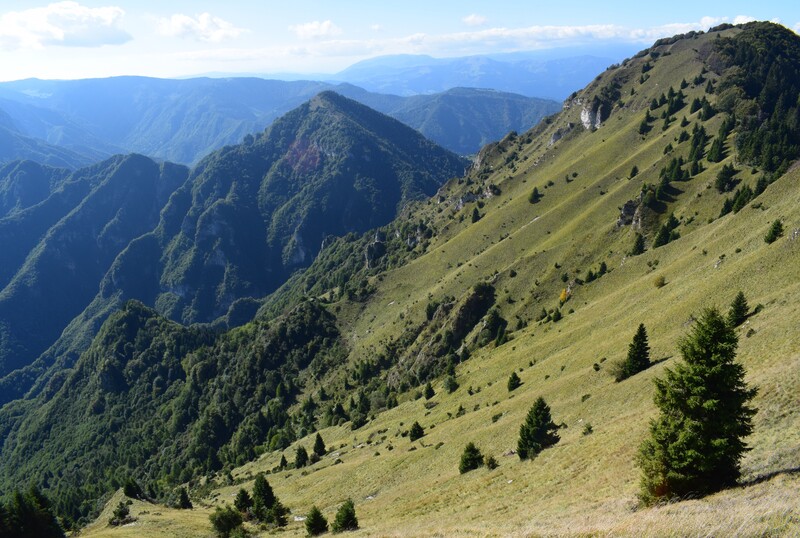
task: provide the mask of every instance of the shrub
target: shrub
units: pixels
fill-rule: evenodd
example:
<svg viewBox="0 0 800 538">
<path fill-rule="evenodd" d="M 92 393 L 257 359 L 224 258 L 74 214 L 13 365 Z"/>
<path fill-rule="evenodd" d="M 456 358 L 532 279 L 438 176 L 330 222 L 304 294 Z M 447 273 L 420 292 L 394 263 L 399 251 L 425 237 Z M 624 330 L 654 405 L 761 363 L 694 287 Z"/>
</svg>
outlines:
<svg viewBox="0 0 800 538">
<path fill-rule="evenodd" d="M 317 506 L 313 506 L 306 517 L 305 524 L 306 530 L 309 536 L 316 536 L 324 533 L 328 531 L 328 523 L 327 521 Z"/>
<path fill-rule="evenodd" d="M 335 519 L 332 525 L 332 531 L 335 533 L 346 531 L 352 531 L 357 530 L 359 526 L 354 506 L 352 499 L 347 499 L 339 508 L 336 514 Z"/>
<path fill-rule="evenodd" d="M 460 460 L 459 467 L 459 472 L 462 474 L 478 468 L 483 465 L 483 456 L 479 449 L 471 442 L 466 445 L 466 446 Z"/>
<path fill-rule="evenodd" d="M 525 421 L 520 428 L 517 452 L 521 460 L 532 459 L 540 452 L 544 449 L 557 443 L 560 439 L 557 430 L 558 428 L 552 420 L 550 409 L 543 398 L 539 397 L 529 411 Z"/>
<path fill-rule="evenodd" d="M 224 508 L 217 506 L 214 513 L 209 516 L 212 526 L 219 537 L 224 538 L 228 538 L 237 529 L 241 527 L 243 520 L 241 514 L 237 510 L 227 504 Z"/>
<path fill-rule="evenodd" d="M 654 285 L 656 288 L 660 288 L 665 286 L 666 284 L 666 280 L 664 276 L 662 275 L 658 275 L 654 280 Z"/>
<path fill-rule="evenodd" d="M 484 464 L 488 469 L 492 470 L 496 469 L 499 465 L 495 457 L 491 455 L 486 455 L 484 459 Z"/>
<path fill-rule="evenodd" d="M 664 378 L 655 380 L 656 392 L 654 400 L 661 413 L 650 425 L 650 435 L 640 447 L 637 462 L 642 471 L 640 498 L 644 503 L 651 504 L 661 499 L 672 499 L 694 494 L 708 494 L 735 484 L 740 475 L 740 459 L 748 448 L 742 439 L 752 432 L 752 418 L 756 411 L 747 405 L 757 391 L 746 386 L 744 368 L 734 361 L 738 340 L 734 329 L 716 309 L 709 309 L 703 313 L 690 334 L 679 344 L 683 361 L 672 370 L 667 370 Z"/>
<path fill-rule="evenodd" d="M 124 501 L 120 501 L 116 508 L 112 511 L 112 518 L 109 519 L 109 525 L 118 526 L 126 524 L 134 520 L 130 516 L 130 511 L 128 505 Z"/>
<path fill-rule="evenodd" d="M 445 378 L 444 385 L 443 383 L 445 389 L 448 393 L 452 393 L 458 389 L 459 385 L 456 380 L 454 375 L 449 375 Z"/>
</svg>

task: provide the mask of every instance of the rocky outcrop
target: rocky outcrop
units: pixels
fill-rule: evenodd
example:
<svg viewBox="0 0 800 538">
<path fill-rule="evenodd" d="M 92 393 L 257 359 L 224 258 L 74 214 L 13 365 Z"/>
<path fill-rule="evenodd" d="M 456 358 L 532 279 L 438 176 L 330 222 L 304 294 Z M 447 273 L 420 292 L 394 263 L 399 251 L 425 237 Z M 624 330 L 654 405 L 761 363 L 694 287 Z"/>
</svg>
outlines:
<svg viewBox="0 0 800 538">
<path fill-rule="evenodd" d="M 571 132 L 575 125 L 574 123 L 570 122 L 567 125 L 556 130 L 551 137 L 548 145 L 551 146 Z"/>
</svg>

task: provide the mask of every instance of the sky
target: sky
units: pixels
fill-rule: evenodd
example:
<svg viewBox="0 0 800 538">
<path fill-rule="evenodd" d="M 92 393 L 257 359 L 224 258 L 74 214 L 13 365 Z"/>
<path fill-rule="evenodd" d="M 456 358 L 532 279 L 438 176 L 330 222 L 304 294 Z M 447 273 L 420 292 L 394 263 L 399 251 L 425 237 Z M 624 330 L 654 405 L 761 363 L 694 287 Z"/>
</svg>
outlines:
<svg viewBox="0 0 800 538">
<path fill-rule="evenodd" d="M 206 0 L 68 0 L 62 1 L 0 0 L 0 81 L 28 78 L 67 79 L 131 75 L 179 77 L 216 73 L 235 74 L 272 74 L 277 73 L 332 74 L 364 59 L 382 55 L 413 54 L 447 57 L 622 43 L 633 43 L 645 48 L 657 39 L 694 30 L 704 30 L 724 22 L 736 23 L 754 20 L 772 20 L 800 32 L 800 1 L 688 1 L 682 0 L 626 2 L 572 0 L 568 2 L 440 0 L 367 1 L 253 0 L 210 1 Z"/>
</svg>

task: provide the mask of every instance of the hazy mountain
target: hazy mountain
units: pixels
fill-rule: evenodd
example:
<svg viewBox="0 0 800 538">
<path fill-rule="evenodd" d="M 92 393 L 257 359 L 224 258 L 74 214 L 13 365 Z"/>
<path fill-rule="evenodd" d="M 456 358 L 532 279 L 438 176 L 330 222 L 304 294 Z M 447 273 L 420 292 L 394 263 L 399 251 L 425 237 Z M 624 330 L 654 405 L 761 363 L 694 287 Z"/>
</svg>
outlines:
<svg viewBox="0 0 800 538">
<path fill-rule="evenodd" d="M 276 118 L 294 108 L 322 90 L 332 89 L 404 122 L 448 149 L 463 154 L 476 153 L 484 143 L 499 139 L 510 130 L 525 130 L 561 107 L 557 102 L 500 92 L 461 89 L 441 94 L 410 98 L 372 93 L 351 85 L 308 81 L 289 82 L 254 78 L 198 79 L 171 80 L 140 77 L 118 77 L 70 81 L 43 81 L 34 79 L 0 84 L 0 130 L 2 136 L 3 119 L 17 130 L 7 143 L 0 142 L 0 161 L 28 158 L 49 164 L 74 168 L 122 152 L 138 152 L 155 158 L 188 164 L 225 145 L 239 143 L 245 135 L 262 130 Z M 458 125 L 462 133 L 451 132 L 450 125 Z"/>
</svg>

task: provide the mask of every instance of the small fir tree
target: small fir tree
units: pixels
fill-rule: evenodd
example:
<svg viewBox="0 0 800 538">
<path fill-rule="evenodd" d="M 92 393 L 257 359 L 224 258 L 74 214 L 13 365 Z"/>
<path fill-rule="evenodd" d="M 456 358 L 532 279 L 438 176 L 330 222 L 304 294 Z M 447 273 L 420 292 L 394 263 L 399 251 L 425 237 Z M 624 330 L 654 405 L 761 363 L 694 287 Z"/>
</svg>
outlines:
<svg viewBox="0 0 800 538">
<path fill-rule="evenodd" d="M 632 341 L 629 345 L 627 357 L 622 366 L 616 380 L 621 381 L 638 373 L 650 367 L 650 351 L 646 329 L 644 324 L 640 324 Z"/>
<path fill-rule="evenodd" d="M 732 303 L 728 315 L 728 321 L 732 327 L 736 327 L 742 324 L 747 319 L 749 308 L 747 301 L 743 292 L 739 291 Z"/>
<path fill-rule="evenodd" d="M 307 515 L 305 522 L 306 530 L 309 536 L 316 536 L 324 533 L 328 531 L 328 523 L 327 521 L 317 506 L 313 506 Z"/>
<path fill-rule="evenodd" d="M 752 432 L 752 418 L 756 411 L 748 405 L 757 392 L 746 385 L 744 368 L 735 361 L 737 338 L 734 329 L 716 309 L 709 309 L 703 313 L 690 334 L 679 344 L 683 361 L 672 370 L 667 370 L 664 378 L 655 380 L 656 389 L 655 402 L 661 413 L 650 425 L 650 435 L 640 447 L 637 462 L 642 471 L 640 496 L 643 502 L 651 504 L 661 499 L 681 498 L 691 494 L 704 495 L 734 485 L 740 475 L 740 458 L 748 449 L 743 440 Z"/>
<path fill-rule="evenodd" d="M 528 199 L 529 203 L 534 204 L 539 202 L 541 198 L 541 196 L 539 192 L 537 187 L 534 187 L 534 188 L 531 192 Z"/>
<path fill-rule="evenodd" d="M 516 372 L 512 372 L 508 380 L 507 387 L 509 392 L 513 391 L 523 384 Z"/>
<path fill-rule="evenodd" d="M 302 446 L 298 446 L 296 450 L 295 457 L 295 468 L 299 469 L 307 465 L 309 460 L 308 454 L 306 449 Z"/>
<path fill-rule="evenodd" d="M 419 439 L 424 436 L 424 430 L 422 426 L 416 421 L 412 425 L 409 431 L 409 439 L 413 442 Z"/>
<path fill-rule="evenodd" d="M 280 469 L 284 469 L 288 467 L 288 462 L 286 459 L 285 455 L 282 454 L 281 457 L 279 464 Z"/>
<path fill-rule="evenodd" d="M 359 527 L 358 520 L 356 514 L 353 500 L 348 498 L 339 508 L 336 514 L 335 519 L 332 525 L 332 530 L 334 533 L 338 533 L 346 531 L 356 531 Z"/>
<path fill-rule="evenodd" d="M 634 244 L 630 252 L 630 256 L 635 256 L 644 253 L 645 249 L 645 240 L 643 235 L 637 232 L 634 242 Z"/>
<path fill-rule="evenodd" d="M 435 392 L 430 382 L 428 382 L 425 387 L 423 393 L 426 400 L 428 400 L 432 398 L 435 394 Z"/>
<path fill-rule="evenodd" d="M 253 506 L 253 502 L 247 490 L 242 487 L 238 492 L 235 498 L 234 503 L 235 508 L 241 512 L 246 513 Z"/>
<path fill-rule="evenodd" d="M 313 452 L 316 456 L 320 457 L 324 456 L 327 452 L 325 444 L 320 434 L 317 433 L 314 444 L 313 448 Z"/>
<path fill-rule="evenodd" d="M 630 172 L 629 178 L 632 178 L 638 175 L 639 171 L 638 166 L 634 165 L 633 166 Z"/>
<path fill-rule="evenodd" d="M 276 498 L 272 489 L 265 477 L 263 473 L 259 473 L 256 477 L 254 483 L 252 499 L 253 507 L 253 512 L 256 518 L 262 521 L 267 519 L 268 512 L 275 502 Z"/>
<path fill-rule="evenodd" d="M 451 374 L 446 377 L 443 385 L 446 391 L 451 394 L 452 393 L 459 388 L 459 385 L 455 378 L 455 376 Z"/>
<path fill-rule="evenodd" d="M 480 220 L 481 216 L 479 211 L 477 207 L 476 206 L 473 210 L 471 218 L 471 222 L 474 223 Z"/>
<path fill-rule="evenodd" d="M 178 493 L 178 498 L 176 507 L 179 509 L 193 509 L 193 505 L 188 495 L 188 493 L 185 487 L 180 487 Z"/>
<path fill-rule="evenodd" d="M 775 242 L 778 238 L 782 236 L 784 231 L 782 222 L 779 218 L 772 223 L 772 224 L 769 230 L 765 236 L 764 241 L 769 244 Z"/>
<path fill-rule="evenodd" d="M 539 397 L 529 411 L 525 421 L 520 428 L 517 450 L 519 456 L 521 460 L 532 459 L 540 452 L 544 449 L 557 443 L 560 439 L 557 432 L 558 428 L 551 418 L 551 410 L 543 398 Z"/>
<path fill-rule="evenodd" d="M 480 450 L 471 442 L 466 445 L 466 446 L 460 460 L 459 467 L 459 472 L 462 474 L 478 468 L 484 464 L 483 460 L 483 456 Z"/>
<path fill-rule="evenodd" d="M 276 497 L 276 499 L 272 506 L 269 510 L 267 516 L 267 521 L 278 527 L 285 527 L 288 522 L 287 518 L 288 510 Z"/>
</svg>

